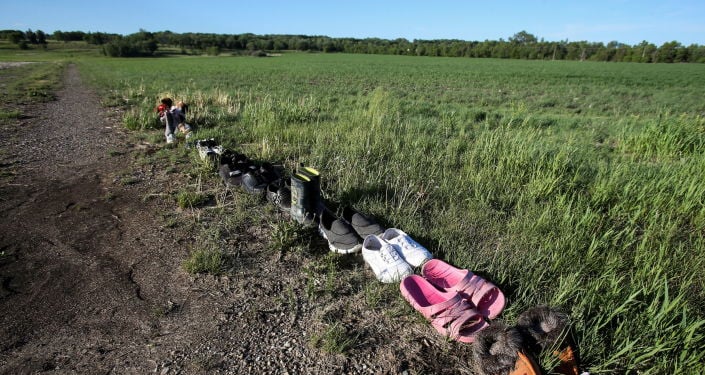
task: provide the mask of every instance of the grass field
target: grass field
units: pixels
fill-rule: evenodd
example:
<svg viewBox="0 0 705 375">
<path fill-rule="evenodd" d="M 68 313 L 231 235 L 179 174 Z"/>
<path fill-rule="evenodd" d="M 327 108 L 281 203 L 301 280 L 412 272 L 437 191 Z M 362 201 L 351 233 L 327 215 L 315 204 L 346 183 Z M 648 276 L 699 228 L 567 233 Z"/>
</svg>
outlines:
<svg viewBox="0 0 705 375">
<path fill-rule="evenodd" d="M 285 54 L 276 58 L 200 57 L 140 59 L 75 58 L 85 78 L 103 93 L 104 105 L 124 107 L 124 126 L 153 134 L 153 139 L 163 141 L 152 111 L 162 95 L 189 102 L 198 138 L 215 136 L 230 148 L 238 146 L 257 158 L 294 165 L 301 161 L 322 171 L 325 196 L 331 202 L 352 205 L 377 217 L 383 224 L 403 229 L 441 258 L 461 267 L 470 268 L 501 286 L 510 300 L 503 317 L 509 324 L 526 308 L 542 303 L 560 307 L 570 313 L 583 362 L 591 373 L 701 373 L 705 358 L 705 260 L 705 100 L 705 66 L 693 64 L 627 64 L 323 54 Z"/>
</svg>

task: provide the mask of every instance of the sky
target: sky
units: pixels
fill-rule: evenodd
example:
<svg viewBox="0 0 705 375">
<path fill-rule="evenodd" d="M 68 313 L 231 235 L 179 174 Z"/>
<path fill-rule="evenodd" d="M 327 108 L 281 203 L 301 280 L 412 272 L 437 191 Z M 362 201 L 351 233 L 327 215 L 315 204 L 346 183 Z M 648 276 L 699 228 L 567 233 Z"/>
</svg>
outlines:
<svg viewBox="0 0 705 375">
<path fill-rule="evenodd" d="M 397 39 L 455 39 L 474 41 L 508 39 L 522 30 L 548 41 L 620 42 L 633 45 L 645 40 L 658 45 L 675 40 L 685 45 L 694 44 L 705 45 L 705 0 L 564 0 L 435 0 L 431 1 L 401 0 L 308 1 L 262 0 L 237 1 L 179 0 L 155 1 L 133 0 L 110 1 L 50 0 L 0 0 L 0 29 L 58 31 L 106 32 L 127 35 L 140 30 L 229 34 L 287 34 L 338 37 Z"/>
</svg>

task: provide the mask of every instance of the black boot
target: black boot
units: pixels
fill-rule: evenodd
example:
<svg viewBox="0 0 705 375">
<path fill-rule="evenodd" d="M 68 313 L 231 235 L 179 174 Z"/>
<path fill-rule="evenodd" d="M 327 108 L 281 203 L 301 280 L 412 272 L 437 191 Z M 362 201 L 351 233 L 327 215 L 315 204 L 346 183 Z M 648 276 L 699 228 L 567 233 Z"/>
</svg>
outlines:
<svg viewBox="0 0 705 375">
<path fill-rule="evenodd" d="M 315 183 L 307 176 L 300 173 L 294 173 L 291 178 L 291 216 L 299 223 L 308 226 L 312 226 L 316 224 L 316 208 L 319 204 L 317 200 L 318 196 L 316 196 L 314 187 Z"/>
<path fill-rule="evenodd" d="M 309 209 L 313 212 L 319 217 L 321 211 L 323 207 L 323 203 L 321 197 L 320 181 L 321 177 L 319 171 L 313 168 L 309 167 L 303 167 L 303 166 L 298 169 L 298 174 L 303 175 L 309 178 L 311 182 L 310 185 L 310 204 Z"/>
</svg>

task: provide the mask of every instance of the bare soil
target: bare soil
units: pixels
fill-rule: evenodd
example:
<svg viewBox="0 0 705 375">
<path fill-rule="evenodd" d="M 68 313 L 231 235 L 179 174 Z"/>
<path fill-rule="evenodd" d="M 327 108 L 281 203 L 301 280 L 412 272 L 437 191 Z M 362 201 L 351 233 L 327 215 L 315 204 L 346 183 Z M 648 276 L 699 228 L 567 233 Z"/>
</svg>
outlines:
<svg viewBox="0 0 705 375">
<path fill-rule="evenodd" d="M 316 265 L 328 258 L 326 244 L 313 241 L 311 251 L 284 253 L 267 250 L 272 223 L 258 221 L 238 234 L 232 234 L 230 268 L 223 276 L 189 275 L 181 265 L 198 243 L 197 226 L 188 224 L 209 217 L 210 213 L 179 210 L 172 195 L 189 183 L 182 163 L 172 166 L 144 163 L 145 157 L 166 146 L 142 143 L 120 126 L 119 112 L 101 108 L 96 94 L 83 84 L 75 66 L 69 66 L 56 102 L 22 107 L 23 118 L 2 123 L 0 147 L 0 374 L 19 374 L 44 372 L 89 374 L 308 373 L 471 373 L 470 347 L 445 341 L 398 298 L 398 286 L 375 287 L 372 273 L 356 257 L 336 261 L 337 280 L 327 293 L 310 294 L 331 276 Z M 352 344 L 341 354 L 331 353 L 321 342 L 326 340 L 323 334 L 338 324 Z M 165 217 L 178 218 L 167 224 Z"/>
</svg>

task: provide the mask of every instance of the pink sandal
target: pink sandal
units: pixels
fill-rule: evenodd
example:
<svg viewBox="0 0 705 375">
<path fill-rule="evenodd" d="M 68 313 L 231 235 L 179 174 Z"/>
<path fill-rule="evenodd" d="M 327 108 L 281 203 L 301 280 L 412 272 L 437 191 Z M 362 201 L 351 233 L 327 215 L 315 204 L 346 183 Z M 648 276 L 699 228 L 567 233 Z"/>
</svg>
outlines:
<svg viewBox="0 0 705 375">
<path fill-rule="evenodd" d="M 493 319 L 501 313 L 505 306 L 505 298 L 502 292 L 493 284 L 465 269 L 459 269 L 438 259 L 433 259 L 424 264 L 422 271 L 422 275 L 432 284 L 439 288 L 448 292 L 456 292 L 460 294 L 472 304 L 481 314 L 489 319 Z"/>
<path fill-rule="evenodd" d="M 473 343 L 475 334 L 488 326 L 481 316 L 460 294 L 453 292 L 444 292 L 440 291 L 423 278 L 417 275 L 410 275 L 403 280 L 400 285 L 401 293 L 408 302 L 427 319 L 438 332 L 460 342 Z"/>
</svg>

